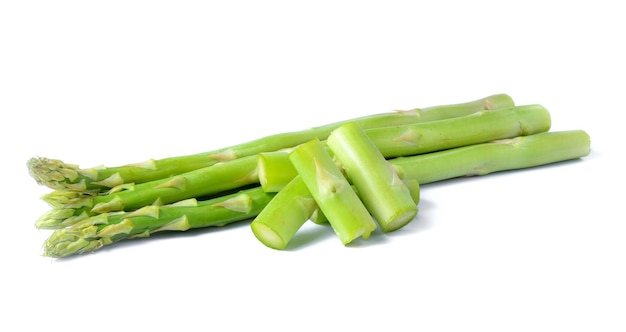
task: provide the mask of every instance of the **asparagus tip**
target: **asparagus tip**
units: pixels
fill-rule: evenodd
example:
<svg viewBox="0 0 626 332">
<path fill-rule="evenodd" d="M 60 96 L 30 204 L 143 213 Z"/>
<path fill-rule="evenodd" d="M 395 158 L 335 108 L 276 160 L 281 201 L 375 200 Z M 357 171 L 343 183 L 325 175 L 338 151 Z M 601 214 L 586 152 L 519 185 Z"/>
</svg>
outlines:
<svg viewBox="0 0 626 332">
<path fill-rule="evenodd" d="M 28 160 L 27 165 L 30 174 L 38 184 L 47 186 L 56 190 L 80 190 L 81 186 L 79 180 L 79 168 L 77 165 L 67 164 L 60 160 L 41 157 L 34 157 Z"/>
<path fill-rule="evenodd" d="M 74 216 L 75 210 L 73 209 L 54 208 L 43 215 L 35 222 L 35 226 L 39 229 L 58 229 L 65 220 Z"/>
<path fill-rule="evenodd" d="M 91 252 L 111 243 L 110 238 L 106 237 L 90 240 L 84 238 L 73 234 L 67 229 L 62 229 L 54 232 L 44 243 L 44 251 L 43 255 L 47 257 L 57 258 L 61 258 L 73 255 Z"/>
</svg>

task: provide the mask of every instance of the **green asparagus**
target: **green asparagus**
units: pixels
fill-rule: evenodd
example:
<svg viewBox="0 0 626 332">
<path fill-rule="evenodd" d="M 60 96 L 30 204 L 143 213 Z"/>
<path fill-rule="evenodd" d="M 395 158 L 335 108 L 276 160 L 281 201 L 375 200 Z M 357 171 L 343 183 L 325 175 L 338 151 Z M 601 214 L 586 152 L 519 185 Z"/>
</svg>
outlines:
<svg viewBox="0 0 626 332">
<path fill-rule="evenodd" d="M 53 209 L 38 219 L 35 226 L 44 229 L 55 229 L 99 213 L 136 209 L 153 203 L 167 204 L 180 200 L 219 193 L 223 191 L 232 190 L 245 186 L 259 183 L 258 154 L 224 162 L 164 179 L 138 184 L 123 184 L 113 188 L 108 194 L 100 194 L 94 195 L 77 192 L 66 192 L 61 200 L 55 200 L 58 195 L 48 195 L 43 198 L 52 205 Z M 548 130 L 550 126 L 550 116 L 546 109 L 538 105 L 528 105 L 505 109 L 475 113 L 470 115 L 444 120 L 390 127 L 366 129 L 367 135 L 385 157 L 393 157 L 399 154 L 410 155 L 423 153 L 522 135 L 527 135 Z M 68 195 L 74 195 L 74 199 L 69 199 Z"/>
<path fill-rule="evenodd" d="M 386 158 L 414 155 L 463 146 L 486 142 L 492 140 L 528 135 L 549 131 L 551 124 L 550 113 L 540 105 L 525 105 L 512 108 L 486 112 L 479 112 L 466 116 L 430 122 L 383 128 L 373 128 L 366 131 L 367 135 Z"/>
<path fill-rule="evenodd" d="M 204 153 L 148 161 L 116 167 L 98 167 L 83 169 L 76 165 L 65 163 L 59 159 L 39 158 L 31 158 L 27 164 L 30 174 L 38 183 L 56 190 L 67 190 L 81 192 L 101 192 L 125 184 L 138 184 L 170 177 L 223 162 L 285 148 L 290 148 L 315 138 L 325 140 L 332 130 L 347 122 L 356 122 L 363 128 L 374 128 L 437 120 L 468 115 L 480 111 L 514 107 L 513 101 L 507 94 L 497 94 L 474 101 L 465 103 L 439 106 L 378 114 L 335 123 L 295 132 L 283 133 L 262 138 L 241 144 Z"/>
<path fill-rule="evenodd" d="M 106 213 L 87 218 L 69 227 L 56 230 L 46 241 L 44 245 L 44 255 L 52 257 L 62 257 L 94 251 L 102 247 L 125 239 L 142 238 L 161 231 L 185 231 L 189 229 L 222 225 L 251 218 L 259 214 L 275 194 L 264 192 L 260 186 L 213 199 L 199 202 L 195 199 L 190 199 L 170 205 L 160 206 L 150 205 L 129 213 Z"/>
<path fill-rule="evenodd" d="M 189 229 L 223 225 L 241 220 L 251 220 L 251 229 L 257 239 L 270 248 L 284 249 L 307 219 L 319 224 L 330 223 L 342 244 L 347 245 L 359 238 L 368 239 L 379 224 L 384 232 L 394 231 L 412 221 L 417 213 L 421 185 L 458 177 L 484 175 L 494 172 L 533 167 L 587 156 L 590 152 L 590 137 L 582 130 L 550 132 L 551 122 L 550 113 L 540 105 L 515 106 L 508 95 L 498 94 L 471 102 L 371 115 L 294 132 L 283 133 L 204 153 L 162 159 L 116 167 L 97 167 L 85 169 L 53 159 L 32 157 L 27 164 L 29 172 L 36 182 L 54 189 L 41 198 L 53 208 L 36 221 L 37 228 L 55 230 L 45 243 L 44 254 L 53 258 L 91 252 L 122 240 L 145 237 L 160 231 L 185 231 Z"/>
<path fill-rule="evenodd" d="M 465 176 L 485 175 L 493 172 L 526 168 L 584 157 L 590 153 L 590 137 L 584 130 L 570 130 L 572 131 L 549 132 L 500 140 L 421 155 L 391 159 L 390 162 L 402 179 L 415 179 L 422 185 L 447 179 Z"/>
<path fill-rule="evenodd" d="M 372 141 L 356 123 L 348 123 L 341 126 L 331 133 L 327 141 L 328 145 L 344 169 L 349 179 L 357 189 L 358 195 L 384 232 L 389 232 L 399 229 L 414 219 L 418 211 L 417 207 L 408 188 L 396 173 Z"/>
<path fill-rule="evenodd" d="M 175 207 L 145 207 L 137 212 L 107 214 L 86 218 L 81 222 L 56 231 L 50 237 L 45 244 L 45 255 L 52 257 L 61 257 L 93 251 L 119 240 L 145 236 L 157 229 L 164 230 L 181 230 L 185 228 L 184 222 L 173 222 L 187 216 L 191 228 L 226 224 L 256 216 L 270 203 L 274 194 L 264 192 L 261 187 L 244 190 L 240 193 L 201 202 L 196 207 L 191 204 Z M 525 168 L 585 157 L 590 153 L 590 139 L 587 133 L 581 130 L 551 132 L 503 140 L 458 148 L 416 156 L 395 158 L 388 160 L 411 190 L 415 201 L 419 200 L 419 182 L 425 184 L 465 176 L 478 176 L 500 171 Z M 127 219 L 132 222 L 133 228 L 125 235 L 119 232 L 112 235 L 112 230 L 130 228 Z M 105 232 L 98 234 L 102 229 L 118 224 Z M 153 228 L 149 233 L 145 233 L 148 226 Z M 231 209 L 224 209 L 222 205 L 229 205 Z M 247 195 L 250 200 L 244 196 L 236 199 L 241 194 Z M 196 217 L 204 221 L 196 222 Z"/>
<path fill-rule="evenodd" d="M 155 205 L 168 204 L 185 199 L 205 196 L 258 183 L 257 164 L 256 156 L 250 156 L 185 173 L 169 178 L 135 185 L 121 191 L 105 195 L 87 196 L 77 193 L 76 201 L 66 205 L 49 196 L 44 196 L 44 200 L 50 203 L 54 208 L 37 220 L 36 227 L 44 229 L 55 229 L 69 225 L 87 217 L 102 213 L 110 212 L 135 210 L 146 205 Z"/>
<path fill-rule="evenodd" d="M 298 175 L 291 182 L 276 194 L 272 200 L 251 223 L 251 228 L 254 234 L 259 241 L 268 247 L 280 250 L 284 249 L 307 220 L 311 220 L 317 224 L 327 224 L 328 220 L 318 207 L 303 181 Z M 419 183 L 415 180 L 409 179 L 404 182 L 408 189 L 415 205 L 419 203 Z M 358 192 L 354 185 L 352 189 Z"/>
<path fill-rule="evenodd" d="M 375 222 L 342 173 L 337 167 L 319 140 L 315 139 L 301 145 L 289 154 L 289 158 L 319 207 L 327 218 L 341 242 L 345 245 L 360 237 L 368 239 L 371 233 L 377 227 Z"/>
<path fill-rule="evenodd" d="M 310 218 L 313 213 L 318 207 L 313 197 L 300 176 L 296 175 L 286 186 L 277 193 L 273 200 L 269 203 L 251 223 L 251 228 L 256 238 L 265 245 L 271 248 L 281 250 L 285 248 L 291 239 L 305 222 Z"/>
</svg>

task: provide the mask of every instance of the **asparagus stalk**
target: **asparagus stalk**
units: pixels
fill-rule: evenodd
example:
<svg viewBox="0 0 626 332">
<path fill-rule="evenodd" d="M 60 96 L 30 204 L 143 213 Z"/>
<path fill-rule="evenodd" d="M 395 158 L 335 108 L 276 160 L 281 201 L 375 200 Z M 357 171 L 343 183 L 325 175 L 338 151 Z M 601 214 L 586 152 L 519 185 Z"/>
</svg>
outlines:
<svg viewBox="0 0 626 332">
<path fill-rule="evenodd" d="M 463 176 L 485 175 L 493 172 L 526 168 L 584 157 L 590 153 L 590 139 L 586 132 L 579 130 L 551 132 L 457 148 L 418 156 L 396 158 L 389 161 L 411 191 L 415 202 L 419 201 L 419 183 L 425 184 Z M 241 202 L 251 202 L 246 198 L 234 199 L 238 194 L 213 199 L 208 201 L 198 202 L 198 206 L 168 207 L 147 207 L 131 213 L 113 213 L 87 218 L 77 224 L 55 231 L 45 244 L 45 255 L 53 257 L 60 257 L 93 251 L 121 239 L 134 238 L 151 234 L 157 229 L 164 231 L 182 230 L 186 228 L 173 221 L 187 216 L 191 228 L 204 227 L 226 224 L 238 220 L 252 218 L 271 202 L 272 194 L 264 193 L 261 187 L 240 191 L 250 197 L 252 204 L 251 210 L 240 206 L 250 206 Z M 123 222 L 129 218 L 133 224 L 133 228 L 126 236 L 120 232 L 110 235 L 114 230 L 127 227 Z M 317 222 L 322 223 L 325 217 L 323 212 Z M 149 214 L 148 211 L 157 209 L 162 212 Z M 195 217 L 204 218 L 204 223 L 196 221 Z M 154 228 L 146 234 L 146 229 L 154 224 Z M 235 211 L 248 211 L 245 216 Z M 110 231 L 100 232 L 111 225 Z M 164 212 L 168 213 L 168 218 L 160 219 L 165 217 Z M 220 209 L 228 205 L 231 209 Z M 136 229 L 136 225 L 145 225 Z M 280 223 L 274 218 L 273 223 Z"/>
<path fill-rule="evenodd" d="M 494 140 L 535 134 L 548 131 L 551 123 L 548 111 L 540 105 L 526 105 L 508 109 L 498 110 L 487 113 L 480 112 L 467 116 L 431 122 L 384 128 L 384 130 L 374 129 L 365 130 L 366 135 L 385 158 L 391 159 L 401 154 L 408 156 L 427 153 L 435 151 L 488 142 Z M 295 175 L 295 171 L 288 161 L 288 153 L 283 151 L 262 154 L 259 158 L 258 171 L 260 181 L 263 187 L 268 191 L 276 192 L 286 185 Z"/>
<path fill-rule="evenodd" d="M 30 174 L 39 184 L 44 185 L 56 190 L 86 191 L 91 192 L 105 191 L 120 185 L 133 183 L 138 184 L 157 180 L 203 168 L 222 162 L 258 154 L 258 153 L 278 150 L 295 146 L 315 138 L 322 140 L 326 139 L 330 132 L 346 122 L 356 122 L 364 128 L 373 128 L 436 120 L 467 115 L 479 111 L 514 107 L 513 101 L 507 94 L 497 94 L 467 103 L 444 105 L 406 111 L 391 112 L 367 116 L 346 121 L 342 121 L 300 131 L 277 134 L 229 147 L 203 153 L 153 160 L 116 167 L 107 167 L 101 166 L 92 168 L 82 169 L 77 165 L 65 163 L 59 159 L 39 158 L 31 158 L 27 163 Z"/>
<path fill-rule="evenodd" d="M 147 237 L 157 232 L 166 231 L 185 231 L 189 229 L 223 225 L 234 222 L 249 219 L 259 214 L 275 194 L 264 192 L 260 186 L 213 199 L 199 202 L 195 199 L 185 200 L 172 205 L 158 206 L 153 205 L 144 207 L 134 212 L 126 213 L 103 214 L 85 219 L 74 225 L 57 230 L 47 239 L 44 245 L 44 255 L 52 257 L 65 257 L 71 255 L 92 252 L 104 246 L 126 239 Z"/>
<path fill-rule="evenodd" d="M 57 195 L 48 195 L 43 198 L 55 208 L 43 215 L 36 223 L 37 228 L 54 229 L 71 224 L 85 217 L 100 213 L 135 209 L 158 202 L 165 204 L 189 198 L 209 195 L 239 188 L 243 186 L 259 183 L 258 155 L 254 155 L 220 163 L 164 179 L 135 185 L 129 184 L 118 185 L 105 195 L 92 195 L 81 193 L 65 193 L 61 201 L 56 201 Z M 550 116 L 546 109 L 538 105 L 527 105 L 514 108 L 475 113 L 471 115 L 444 120 L 399 126 L 367 129 L 366 134 L 386 158 L 399 155 L 411 155 L 484 142 L 492 140 L 531 134 L 548 130 L 550 126 Z M 68 201 L 68 195 L 74 195 L 75 199 Z M 275 184 L 284 186 L 291 178 L 286 178 L 284 184 Z"/>
<path fill-rule="evenodd" d="M 274 198 L 260 213 L 251 223 L 252 232 L 259 241 L 268 247 L 279 250 L 284 249 L 299 229 L 311 216 L 318 207 L 313 197 L 300 176 L 295 176 L 287 185 L 278 192 Z"/>
<path fill-rule="evenodd" d="M 86 196 L 80 193 L 75 193 L 75 199 L 68 204 L 64 202 L 71 193 L 64 196 L 62 201 L 55 201 L 56 197 L 48 195 L 43 198 L 55 208 L 37 220 L 36 227 L 44 229 L 55 229 L 68 226 L 87 217 L 102 213 L 135 210 L 147 205 L 160 204 L 168 204 L 186 199 L 214 194 L 258 183 L 257 164 L 257 156 L 249 156 L 174 176 L 170 178 L 134 185 L 124 190 L 106 195 L 92 196 Z"/>
<path fill-rule="evenodd" d="M 348 123 L 341 126 L 330 134 L 327 143 L 330 148 L 345 170 L 349 179 L 355 186 L 359 196 L 368 210 L 373 216 L 384 232 L 389 232 L 397 230 L 412 221 L 418 212 L 417 207 L 412 198 L 410 191 L 374 144 L 356 123 Z"/>
<path fill-rule="evenodd" d="M 491 140 L 509 138 L 549 131 L 551 124 L 550 113 L 540 105 L 525 105 L 508 109 L 498 110 L 491 112 L 479 112 L 466 116 L 430 122 L 383 128 L 375 128 L 367 130 L 367 135 L 386 158 L 414 155 L 486 142 Z"/>
<path fill-rule="evenodd" d="M 410 179 L 417 180 L 421 185 L 447 179 L 465 176 L 485 175 L 493 172 L 526 168 L 584 157 L 590 153 L 590 138 L 586 132 L 581 130 L 573 130 L 571 131 L 551 132 L 500 140 L 416 156 L 395 158 L 389 161 L 401 178 L 405 180 Z"/>
<path fill-rule="evenodd" d="M 295 168 L 318 205 L 328 219 L 335 232 L 345 246 L 360 236 L 366 240 L 376 228 L 375 222 L 346 179 L 328 154 L 319 140 L 315 139 L 303 144 L 294 150 L 289 156 Z"/>
</svg>

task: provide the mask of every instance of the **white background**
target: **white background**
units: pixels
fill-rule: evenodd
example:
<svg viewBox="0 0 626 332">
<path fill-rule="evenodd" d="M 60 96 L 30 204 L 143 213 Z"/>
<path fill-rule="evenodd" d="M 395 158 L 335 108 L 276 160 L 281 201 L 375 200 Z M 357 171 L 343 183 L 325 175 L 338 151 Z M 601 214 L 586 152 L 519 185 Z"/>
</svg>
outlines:
<svg viewBox="0 0 626 332">
<path fill-rule="evenodd" d="M 624 212 L 624 149 L 622 141 L 625 98 L 624 11 L 617 1 L 267 1 L 40 1 L 4 1 L 0 6 L 0 91 L 2 162 L 0 265 L 0 331 L 101 331 L 141 329 L 224 331 L 375 330 L 404 331 L 626 331 L 626 230 Z M 387 235 L 378 232 L 367 242 L 344 248 L 329 229 L 306 225 L 285 252 L 267 249 L 254 238 L 247 223 L 122 243 L 89 255 L 63 260 L 42 257 L 41 245 L 51 232 L 34 229 L 34 221 L 49 208 L 39 197 L 48 191 L 30 179 L 25 164 L 29 157 L 46 156 L 89 167 L 104 164 L 109 166 L 211 150 L 264 136 L 375 113 L 474 100 L 495 93 L 508 93 L 519 104 L 542 104 L 551 112 L 554 130 L 586 129 L 592 139 L 592 154 L 581 160 L 527 170 L 423 185 L 418 219 L 400 231 Z"/>
</svg>

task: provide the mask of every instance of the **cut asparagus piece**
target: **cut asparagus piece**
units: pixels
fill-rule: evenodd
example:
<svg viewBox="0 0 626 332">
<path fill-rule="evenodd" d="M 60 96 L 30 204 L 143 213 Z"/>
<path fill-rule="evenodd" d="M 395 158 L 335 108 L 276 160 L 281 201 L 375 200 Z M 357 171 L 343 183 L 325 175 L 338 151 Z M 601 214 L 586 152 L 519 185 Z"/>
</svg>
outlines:
<svg viewBox="0 0 626 332">
<path fill-rule="evenodd" d="M 413 200 L 416 205 L 419 203 L 420 197 L 420 186 L 417 180 L 411 179 L 405 179 L 403 181 L 409 190 L 410 193 Z M 321 225 L 328 224 L 328 220 L 321 210 L 318 208 L 316 208 L 311 215 L 310 220 L 315 223 Z M 290 208 L 289 206 L 285 206 L 284 209 Z M 355 191 L 357 189 L 353 186 L 352 186 Z"/>
<path fill-rule="evenodd" d="M 274 151 L 295 146 L 315 138 L 322 140 L 326 139 L 330 132 L 345 122 L 356 122 L 364 128 L 372 128 L 435 120 L 466 115 L 479 111 L 514 107 L 513 101 L 507 94 L 498 94 L 470 102 L 403 111 L 382 113 L 330 124 L 300 131 L 277 134 L 229 147 L 203 153 L 155 160 L 115 167 L 99 167 L 82 169 L 76 165 L 65 163 L 59 159 L 39 158 L 31 158 L 27 163 L 30 174 L 39 184 L 44 185 L 56 190 L 87 191 L 106 191 L 114 187 L 124 184 L 149 182 L 173 176 L 213 165 L 222 162 L 249 156 L 264 152 Z"/>
<path fill-rule="evenodd" d="M 279 250 L 284 249 L 302 226 L 307 220 L 311 220 L 317 224 L 328 224 L 328 220 L 318 207 L 303 181 L 299 176 L 295 176 L 289 184 L 280 190 L 272 200 L 251 223 L 251 228 L 254 234 L 259 241 L 268 247 Z M 405 182 L 407 187 L 415 204 L 419 203 L 419 183 L 415 180 L 410 179 Z M 356 190 L 354 185 L 351 187 Z"/>
<path fill-rule="evenodd" d="M 69 227 L 57 230 L 47 239 L 44 245 L 44 255 L 52 257 L 62 257 L 94 251 L 106 245 L 125 239 L 147 237 L 157 232 L 166 231 L 185 231 L 189 229 L 223 225 L 252 218 L 258 214 L 270 201 L 275 194 L 265 193 L 261 187 L 249 189 L 243 190 L 237 193 L 205 201 L 199 201 L 192 199 L 165 206 L 147 206 L 132 213 L 103 214 L 85 219 L 78 223 Z"/>
<path fill-rule="evenodd" d="M 358 195 L 383 231 L 388 232 L 394 231 L 404 226 L 414 219 L 418 211 L 417 207 L 408 188 L 396 173 L 375 145 L 358 125 L 354 123 L 348 123 L 341 126 L 330 134 L 327 144 L 343 167 L 349 179 L 357 189 Z"/>
<path fill-rule="evenodd" d="M 289 156 L 295 168 L 318 205 L 328 219 L 336 234 L 345 246 L 360 236 L 366 240 L 377 227 L 375 222 L 342 173 L 337 167 L 319 140 L 315 139 L 297 147 Z"/>
<path fill-rule="evenodd" d="M 251 228 L 256 238 L 262 243 L 268 247 L 279 250 L 283 250 L 303 224 L 310 218 L 312 214 L 317 208 L 317 204 L 300 176 L 295 176 L 284 188 L 280 190 L 272 200 L 251 223 Z"/>
<path fill-rule="evenodd" d="M 584 157 L 590 153 L 590 138 L 586 132 L 581 130 L 551 132 L 500 140 L 416 156 L 395 158 L 389 161 L 403 180 L 411 179 L 417 180 L 421 185 L 447 179 L 465 176 L 485 175 L 493 172 L 526 168 Z"/>
<path fill-rule="evenodd" d="M 289 153 L 288 151 L 277 151 L 271 152 L 260 153 L 258 156 L 258 168 L 259 180 L 262 188 L 267 192 L 278 192 L 297 176 L 297 172 L 288 157 Z"/>
</svg>

